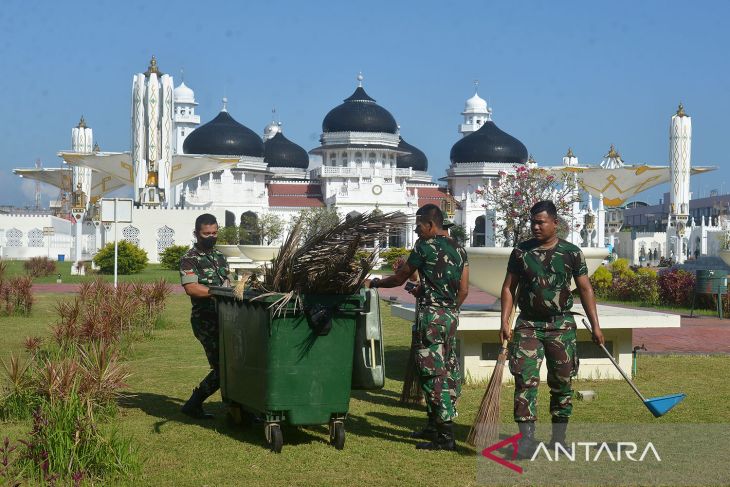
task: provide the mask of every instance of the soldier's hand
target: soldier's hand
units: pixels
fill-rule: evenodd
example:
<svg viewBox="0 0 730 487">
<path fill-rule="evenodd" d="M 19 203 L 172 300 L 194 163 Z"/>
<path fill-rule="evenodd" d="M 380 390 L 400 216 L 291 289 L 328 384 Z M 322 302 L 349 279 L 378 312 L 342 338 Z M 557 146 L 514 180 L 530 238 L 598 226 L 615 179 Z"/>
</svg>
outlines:
<svg viewBox="0 0 730 487">
<path fill-rule="evenodd" d="M 594 326 L 593 329 L 592 334 L 592 338 L 593 342 L 597 345 L 605 345 L 605 339 L 601 330 L 599 326 Z"/>
<path fill-rule="evenodd" d="M 511 328 L 508 323 L 506 326 L 503 324 L 500 329 L 499 336 L 500 342 L 503 343 L 506 339 L 506 341 L 510 341 L 511 340 L 512 332 Z"/>
</svg>

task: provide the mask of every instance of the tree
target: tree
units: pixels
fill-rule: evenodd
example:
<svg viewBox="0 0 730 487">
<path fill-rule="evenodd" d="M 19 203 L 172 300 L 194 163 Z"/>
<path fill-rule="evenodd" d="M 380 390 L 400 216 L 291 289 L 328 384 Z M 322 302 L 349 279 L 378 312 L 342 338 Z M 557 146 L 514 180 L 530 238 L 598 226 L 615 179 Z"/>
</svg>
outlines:
<svg viewBox="0 0 730 487">
<path fill-rule="evenodd" d="M 332 228 L 340 222 L 340 218 L 334 208 L 321 207 L 323 208 L 308 208 L 300 212 L 296 219 L 303 221 L 304 242 L 308 241 L 314 235 L 326 229 Z"/>
<path fill-rule="evenodd" d="M 491 220 L 496 229 L 504 235 L 506 245 L 515 246 L 525 240 L 531 238 L 530 223 L 530 208 L 540 200 L 552 200 L 555 204 L 558 212 L 558 216 L 564 229 L 569 230 L 572 203 L 580 201 L 574 185 L 572 174 L 564 172 L 559 178 L 543 168 L 529 168 L 523 165 L 517 167 L 514 173 L 499 172 L 500 177 L 496 185 L 488 189 L 484 193 L 487 209 L 494 210 Z"/>
<path fill-rule="evenodd" d="M 449 233 L 451 237 L 455 240 L 461 245 L 463 246 L 466 240 L 466 230 L 464 226 L 460 224 L 456 224 L 449 229 Z"/>
<path fill-rule="evenodd" d="M 232 226 L 227 226 L 219 228 L 217 240 L 217 244 L 222 245 L 239 245 L 239 227 L 234 225 Z"/>
<path fill-rule="evenodd" d="M 172 245 L 163 250 L 163 251 L 160 255 L 160 264 L 164 269 L 179 270 L 180 266 L 180 260 L 191 247 L 187 245 Z"/>
<path fill-rule="evenodd" d="M 278 239 L 283 234 L 285 226 L 285 221 L 279 216 L 273 213 L 266 213 L 258 219 L 258 226 L 262 244 L 269 245 Z"/>
</svg>

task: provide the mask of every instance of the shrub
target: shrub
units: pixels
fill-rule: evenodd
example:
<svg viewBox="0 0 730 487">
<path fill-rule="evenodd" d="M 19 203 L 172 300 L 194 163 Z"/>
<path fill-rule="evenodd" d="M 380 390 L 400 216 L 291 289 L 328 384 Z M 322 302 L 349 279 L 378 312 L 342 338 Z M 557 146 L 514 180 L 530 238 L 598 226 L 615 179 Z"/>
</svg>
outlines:
<svg viewBox="0 0 730 487">
<path fill-rule="evenodd" d="M 651 305 L 655 305 L 659 303 L 660 297 L 657 274 L 654 270 L 646 268 L 641 268 L 636 271 L 634 282 L 634 288 L 633 293 L 634 299 L 638 300 L 645 304 Z"/>
<path fill-rule="evenodd" d="M 124 240 L 118 241 L 118 274 L 131 274 L 138 273 L 146 267 L 148 261 L 147 252 L 134 244 Z M 103 247 L 94 257 L 94 263 L 100 268 L 100 272 L 106 274 L 114 273 L 114 243 L 112 242 Z"/>
<path fill-rule="evenodd" d="M 387 249 L 380 252 L 380 257 L 386 261 L 387 265 L 393 268 L 395 261 L 399 258 L 407 258 L 410 253 L 408 249 L 400 247 L 392 247 Z"/>
<path fill-rule="evenodd" d="M 669 269 L 661 272 L 658 277 L 658 282 L 660 297 L 660 301 L 665 304 L 676 306 L 687 306 L 691 305 L 696 279 L 695 275 L 687 271 L 676 269 Z"/>
<path fill-rule="evenodd" d="M 180 261 L 183 256 L 190 248 L 189 246 L 181 245 L 172 245 L 164 250 L 160 256 L 160 262 L 162 267 L 167 269 L 176 270 L 180 269 Z"/>
<path fill-rule="evenodd" d="M 611 265 L 611 271 L 614 276 L 618 275 L 621 276 L 626 275 L 630 276 L 634 272 L 630 268 L 629 263 L 627 259 L 619 258 L 614 261 Z"/>
<path fill-rule="evenodd" d="M 24 269 L 32 278 L 40 277 L 44 277 L 52 274 L 56 272 L 56 263 L 48 258 L 46 257 L 34 257 L 24 262 Z"/>
<path fill-rule="evenodd" d="M 600 266 L 592 276 L 591 275 L 590 281 L 597 296 L 605 298 L 610 296 L 611 290 L 612 288 L 613 276 L 609 270 L 605 266 Z"/>
<path fill-rule="evenodd" d="M 31 276 L 19 276 L 9 279 L 5 279 L 0 275 L 0 311 L 7 315 L 20 314 L 28 316 L 31 312 L 34 299 L 32 292 L 33 285 Z"/>
</svg>

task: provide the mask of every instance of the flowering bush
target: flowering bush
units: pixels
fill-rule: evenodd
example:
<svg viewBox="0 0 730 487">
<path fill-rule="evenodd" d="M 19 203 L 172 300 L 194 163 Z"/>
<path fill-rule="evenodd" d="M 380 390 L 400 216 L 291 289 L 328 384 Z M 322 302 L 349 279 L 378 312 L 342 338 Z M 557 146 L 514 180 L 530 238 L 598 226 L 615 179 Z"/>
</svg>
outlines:
<svg viewBox="0 0 730 487">
<path fill-rule="evenodd" d="M 661 302 L 669 305 L 682 306 L 687 306 L 691 305 L 696 279 L 695 275 L 687 271 L 675 269 L 669 269 L 659 273 L 658 282 Z"/>
<path fill-rule="evenodd" d="M 531 168 L 521 165 L 516 167 L 514 173 L 507 173 L 502 170 L 499 174 L 500 178 L 496 185 L 484 193 L 487 208 L 495 209 L 495 215 L 492 219 L 492 223 L 501 230 L 506 240 L 507 245 L 515 246 L 522 241 L 531 238 L 530 225 L 530 208 L 539 201 L 550 200 L 555 203 L 561 223 L 565 227 L 568 223 L 571 207 L 574 202 L 580 201 L 574 189 L 574 181 L 571 175 L 565 172 L 559 179 L 547 170 L 539 168 Z"/>
<path fill-rule="evenodd" d="M 386 261 L 387 265 L 393 268 L 396 261 L 400 258 L 407 259 L 410 253 L 408 249 L 400 247 L 391 247 L 387 249 L 380 252 L 380 257 Z"/>
</svg>

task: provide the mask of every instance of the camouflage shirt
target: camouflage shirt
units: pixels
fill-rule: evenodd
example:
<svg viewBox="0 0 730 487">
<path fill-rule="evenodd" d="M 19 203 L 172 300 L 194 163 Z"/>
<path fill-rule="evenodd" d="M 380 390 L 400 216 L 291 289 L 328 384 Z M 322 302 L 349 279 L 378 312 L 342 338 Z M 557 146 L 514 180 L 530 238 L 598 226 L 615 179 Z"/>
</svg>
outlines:
<svg viewBox="0 0 730 487">
<path fill-rule="evenodd" d="M 215 286 L 222 286 L 228 282 L 230 270 L 225 256 L 215 248 L 207 252 L 201 250 L 194 246 L 181 258 L 180 265 L 181 284 L 198 283 L 208 287 Z M 215 304 L 213 300 L 209 298 L 197 298 L 191 297 L 193 315 L 205 312 L 215 312 Z"/>
<path fill-rule="evenodd" d="M 410 254 L 407 263 L 418 270 L 420 283 L 423 290 L 418 303 L 425 306 L 455 307 L 457 302 L 457 295 L 464 266 L 468 264 L 465 250 L 451 238 L 442 236 L 437 236 L 427 240 L 419 239 Z"/>
<path fill-rule="evenodd" d="M 573 305 L 573 299 L 571 291 L 571 278 L 588 274 L 584 256 L 578 247 L 562 239 L 551 249 L 541 249 L 539 243 L 535 238 L 521 243 L 512 251 L 507 268 L 508 272 L 519 275 L 519 289 L 518 304 L 523 315 L 532 318 L 548 317 L 562 314 L 569 311 Z"/>
</svg>

